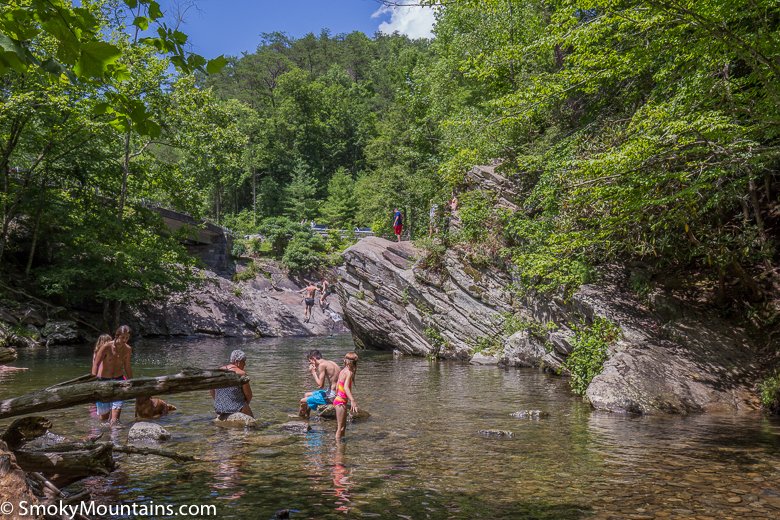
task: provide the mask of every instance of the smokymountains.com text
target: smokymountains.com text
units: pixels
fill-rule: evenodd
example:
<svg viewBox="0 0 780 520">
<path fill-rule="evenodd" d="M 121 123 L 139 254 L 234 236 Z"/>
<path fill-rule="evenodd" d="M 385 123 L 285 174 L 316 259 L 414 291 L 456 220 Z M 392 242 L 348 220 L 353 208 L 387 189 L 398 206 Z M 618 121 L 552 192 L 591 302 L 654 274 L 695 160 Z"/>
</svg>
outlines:
<svg viewBox="0 0 780 520">
<path fill-rule="evenodd" d="M 58 516 L 71 519 L 79 515 L 90 517 L 160 517 L 164 516 L 197 517 L 217 517 L 217 505 L 179 505 L 147 503 L 137 504 L 98 504 L 92 501 L 75 504 L 68 504 L 62 501 L 49 504 L 33 504 L 26 501 L 22 501 L 17 504 L 6 502 L 0 504 L 0 515 L 35 516 Z"/>
</svg>

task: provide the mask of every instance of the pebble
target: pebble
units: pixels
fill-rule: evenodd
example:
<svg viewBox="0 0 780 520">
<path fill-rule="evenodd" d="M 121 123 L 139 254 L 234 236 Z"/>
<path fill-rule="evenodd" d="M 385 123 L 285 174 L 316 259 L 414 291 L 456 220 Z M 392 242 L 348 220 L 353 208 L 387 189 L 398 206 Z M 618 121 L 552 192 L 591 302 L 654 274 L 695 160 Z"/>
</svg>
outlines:
<svg viewBox="0 0 780 520">
<path fill-rule="evenodd" d="M 727 500 L 730 503 L 735 504 L 740 503 L 742 502 L 742 498 L 738 496 L 730 496 L 732 497 L 728 497 Z"/>
</svg>

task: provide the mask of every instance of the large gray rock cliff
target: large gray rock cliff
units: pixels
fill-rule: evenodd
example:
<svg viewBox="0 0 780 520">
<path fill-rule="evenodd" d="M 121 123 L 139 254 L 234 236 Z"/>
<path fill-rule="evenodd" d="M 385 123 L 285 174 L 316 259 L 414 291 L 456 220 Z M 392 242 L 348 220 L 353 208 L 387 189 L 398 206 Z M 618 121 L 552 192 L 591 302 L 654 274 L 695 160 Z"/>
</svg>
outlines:
<svg viewBox="0 0 780 520">
<path fill-rule="evenodd" d="M 529 294 L 518 299 L 507 288 L 512 279 L 501 266 L 472 266 L 457 250 L 449 249 L 433 267 L 425 252 L 408 242 L 398 243 L 375 237 L 362 240 L 344 253 L 345 264 L 339 269 L 340 281 L 338 291 L 345 317 L 358 344 L 416 355 L 433 355 L 444 358 L 470 359 L 477 350 L 475 363 L 546 368 L 566 376 L 565 363 L 573 348 L 574 329 L 602 316 L 620 327 L 620 339 L 609 348 L 609 355 L 601 374 L 593 379 L 585 394 L 595 408 L 618 412 L 651 413 L 684 413 L 751 410 L 759 407 L 751 385 L 756 372 L 748 335 L 701 309 L 687 307 L 663 295 L 655 295 L 652 305 L 642 304 L 621 288 L 620 275 L 604 276 L 601 283 L 582 286 L 570 299 Z M 510 312 L 530 326 L 506 338 L 503 334 L 503 324 Z"/>
</svg>

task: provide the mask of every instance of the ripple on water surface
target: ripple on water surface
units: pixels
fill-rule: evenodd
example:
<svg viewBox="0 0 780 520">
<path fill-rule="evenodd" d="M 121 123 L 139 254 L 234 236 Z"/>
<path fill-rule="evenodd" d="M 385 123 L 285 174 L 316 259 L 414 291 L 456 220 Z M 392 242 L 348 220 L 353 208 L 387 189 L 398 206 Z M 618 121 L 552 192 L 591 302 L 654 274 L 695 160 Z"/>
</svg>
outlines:
<svg viewBox="0 0 780 520">
<path fill-rule="evenodd" d="M 224 430 L 214 427 L 208 391 L 166 396 L 180 411 L 159 421 L 174 435 L 167 447 L 202 457 L 206 462 L 186 465 L 155 457 L 121 456 L 119 469 L 106 479 L 91 479 L 86 483 L 99 503 L 216 504 L 221 518 L 271 518 L 278 509 L 299 510 L 291 518 L 538 518 L 561 519 L 596 518 L 775 518 L 780 517 L 780 424 L 759 416 L 629 417 L 595 412 L 568 391 L 567 381 L 532 370 L 508 370 L 410 358 L 395 359 L 387 353 L 363 351 L 354 390 L 360 405 L 371 412 L 371 419 L 348 426 L 347 441 L 338 449 L 334 442 L 334 422 L 312 422 L 312 432 L 297 437 L 269 428 L 258 431 Z M 134 347 L 133 364 L 136 375 L 149 376 L 175 372 L 185 366 L 208 367 L 224 364 L 234 347 L 246 350 L 255 398 L 251 406 L 262 421 L 281 423 L 294 413 L 303 390 L 311 388 L 304 353 L 318 347 L 328 359 L 340 360 L 345 352 L 354 348 L 349 336 L 327 338 L 240 341 L 209 339 L 183 339 L 138 342 Z M 92 358 L 89 346 L 22 351 L 18 364 L 31 370 L 0 379 L 0 397 L 8 397 L 84 374 Z M 101 431 L 87 405 L 45 414 L 53 420 L 56 432 L 78 438 Z M 551 415 L 541 420 L 515 419 L 509 413 L 524 409 L 541 409 Z M 513 438 L 483 438 L 476 433 L 482 429 L 511 430 Z M 110 435 L 120 442 L 126 440 L 126 426 Z M 133 417 L 133 406 L 129 403 L 123 413 L 126 423 Z"/>
</svg>

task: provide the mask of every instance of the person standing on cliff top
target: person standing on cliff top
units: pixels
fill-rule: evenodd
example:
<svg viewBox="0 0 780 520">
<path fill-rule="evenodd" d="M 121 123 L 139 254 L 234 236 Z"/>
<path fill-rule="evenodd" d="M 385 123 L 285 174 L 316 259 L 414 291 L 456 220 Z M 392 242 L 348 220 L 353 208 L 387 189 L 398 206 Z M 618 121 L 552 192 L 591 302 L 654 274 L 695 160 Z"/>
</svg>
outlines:
<svg viewBox="0 0 780 520">
<path fill-rule="evenodd" d="M 113 341 L 103 343 L 93 357 L 92 375 L 96 375 L 99 381 L 120 380 L 133 378 L 130 362 L 132 348 L 128 343 L 131 333 L 130 327 L 123 325 L 116 330 Z M 97 402 L 96 405 L 98 414 L 103 421 L 108 420 L 113 424 L 119 421 L 123 404 L 122 400 L 110 402 Z"/>
<path fill-rule="evenodd" d="M 400 242 L 401 240 L 401 236 L 403 229 L 403 219 L 401 211 L 395 207 L 394 212 L 393 224 L 394 232 L 397 238 L 397 241 Z"/>
</svg>

